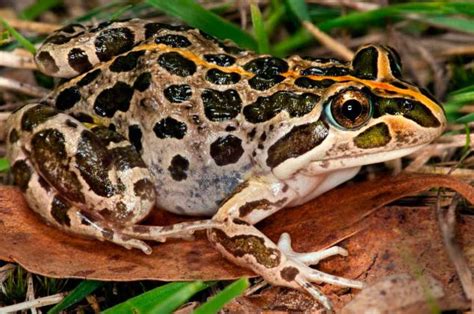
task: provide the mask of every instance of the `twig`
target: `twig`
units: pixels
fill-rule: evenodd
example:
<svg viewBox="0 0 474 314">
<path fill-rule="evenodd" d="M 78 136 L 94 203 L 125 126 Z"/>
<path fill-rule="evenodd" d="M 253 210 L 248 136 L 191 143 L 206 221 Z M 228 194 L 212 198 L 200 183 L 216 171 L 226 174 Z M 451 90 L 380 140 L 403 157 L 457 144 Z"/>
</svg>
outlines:
<svg viewBox="0 0 474 314">
<path fill-rule="evenodd" d="M 269 284 L 264 280 L 261 278 L 259 278 L 255 283 L 245 290 L 247 291 L 244 292 L 244 296 L 249 296 L 255 293 L 259 290 L 263 288 Z"/>
<path fill-rule="evenodd" d="M 4 19 L 9 25 L 18 30 L 36 32 L 34 33 L 47 34 L 51 33 L 54 31 L 62 27 L 61 25 L 57 24 L 52 24 L 40 22 L 36 22 L 9 18 L 4 18 Z"/>
<path fill-rule="evenodd" d="M 28 272 L 27 277 L 27 284 L 26 301 L 30 301 L 35 299 L 35 295 L 33 282 L 32 273 Z M 36 309 L 37 308 L 32 308 L 31 310 L 30 308 L 31 314 L 36 314 L 38 313 Z"/>
<path fill-rule="evenodd" d="M 463 254 L 462 250 L 455 240 L 455 229 L 456 219 L 455 210 L 460 198 L 458 194 L 455 195 L 452 202 L 446 212 L 440 205 L 440 191 L 438 195 L 436 207 L 438 222 L 442 235 L 446 250 L 450 259 L 454 265 L 467 299 L 473 302 L 474 300 L 474 290 L 472 274 L 468 263 Z"/>
<path fill-rule="evenodd" d="M 345 46 L 334 39 L 322 31 L 312 23 L 308 21 L 303 21 L 303 26 L 322 44 L 346 60 L 352 60 L 354 53 Z"/>
<path fill-rule="evenodd" d="M 63 300 L 67 293 L 59 293 L 57 294 L 32 300 L 4 307 L 0 307 L 0 313 L 7 313 L 21 311 L 30 309 L 35 308 L 56 304 Z"/>
<path fill-rule="evenodd" d="M 4 284 L 3 283 L 9 275 L 16 267 L 16 265 L 15 265 L 11 263 L 5 265 L 0 268 L 0 284 Z"/>
<path fill-rule="evenodd" d="M 12 52 L 0 51 L 0 66 L 2 66 L 14 68 L 29 69 L 33 70 L 37 69 L 37 67 L 35 63 L 31 54 L 27 55 L 20 55 L 14 52 Z"/>
<path fill-rule="evenodd" d="M 450 136 L 444 136 L 439 139 L 438 142 L 429 145 L 419 152 L 416 153 L 410 156 L 415 156 L 414 160 L 403 170 L 407 172 L 412 172 L 416 171 L 422 167 L 431 157 L 441 155 L 446 153 L 447 149 L 451 148 L 455 148 L 464 146 L 466 142 L 466 135 L 454 135 Z M 474 148 L 474 134 L 470 134 L 470 138 L 471 148 Z"/>
<path fill-rule="evenodd" d="M 0 89 L 6 89 L 16 91 L 27 95 L 30 96 L 41 98 L 47 95 L 48 94 L 48 90 L 43 88 L 34 86 L 3 77 L 0 77 Z"/>
</svg>

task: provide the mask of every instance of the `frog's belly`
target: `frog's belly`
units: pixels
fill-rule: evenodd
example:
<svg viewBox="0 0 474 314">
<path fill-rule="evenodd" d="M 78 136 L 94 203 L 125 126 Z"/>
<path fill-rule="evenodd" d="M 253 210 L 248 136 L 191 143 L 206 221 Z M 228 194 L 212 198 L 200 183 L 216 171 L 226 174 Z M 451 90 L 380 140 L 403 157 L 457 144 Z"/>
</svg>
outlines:
<svg viewBox="0 0 474 314">
<path fill-rule="evenodd" d="M 169 147 L 167 149 L 149 160 L 145 160 L 155 179 L 155 184 L 157 195 L 157 207 L 181 215 L 203 215 L 210 216 L 214 214 L 223 200 L 234 191 L 236 187 L 246 179 L 250 175 L 251 167 L 251 163 L 244 155 L 239 162 L 221 167 L 216 165 L 212 159 L 208 159 L 205 151 L 195 155 L 191 154 L 182 154 L 189 163 L 187 170 L 181 171 L 170 168 L 173 159 L 177 155 L 171 156 L 166 155 L 166 151 L 180 151 Z M 181 161 L 181 166 L 186 165 L 186 162 Z M 170 174 L 174 171 L 174 175 Z"/>
</svg>

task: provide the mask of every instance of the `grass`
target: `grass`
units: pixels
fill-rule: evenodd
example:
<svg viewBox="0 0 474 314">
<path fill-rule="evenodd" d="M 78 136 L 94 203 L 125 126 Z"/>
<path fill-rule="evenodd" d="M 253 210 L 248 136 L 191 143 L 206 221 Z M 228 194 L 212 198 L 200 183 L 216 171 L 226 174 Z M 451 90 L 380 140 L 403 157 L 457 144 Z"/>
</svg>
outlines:
<svg viewBox="0 0 474 314">
<path fill-rule="evenodd" d="M 69 22 L 87 22 L 93 20 L 112 20 L 125 17 L 135 17 L 163 14 L 200 29 L 218 38 L 231 40 L 241 47 L 278 56 L 284 56 L 297 52 L 314 44 L 315 40 L 301 25 L 301 21 L 311 21 L 323 31 L 357 37 L 403 22 L 406 26 L 400 30 L 412 36 L 423 36 L 432 32 L 447 32 L 453 30 L 467 34 L 474 34 L 474 3 L 467 1 L 448 2 L 442 1 L 432 1 L 396 3 L 373 10 L 364 12 L 338 7 L 326 7 L 315 4 L 309 4 L 302 0 L 272 0 L 266 7 L 258 6 L 252 1 L 249 9 L 251 26 L 244 31 L 236 21 L 227 19 L 223 14 L 233 6 L 225 1 L 211 9 L 207 9 L 192 0 L 149 0 L 142 2 L 113 1 L 89 11 L 78 17 L 69 17 Z M 189 283 L 178 282 L 165 284 L 158 287 L 141 286 L 132 292 L 128 291 L 124 292 L 128 300 L 119 299 L 107 303 L 108 308 L 103 313 L 126 313 L 171 312 L 203 290 L 222 285 L 197 281 Z M 474 122 L 474 113 L 462 113 L 463 106 L 474 103 L 474 70 L 464 66 L 467 61 L 456 59 L 446 59 L 451 65 L 454 73 L 445 102 L 445 107 L 450 123 L 465 125 L 459 132 L 470 132 L 468 124 Z M 86 306 L 85 297 L 91 294 L 108 295 L 115 285 L 92 281 L 82 281 L 77 285 L 63 302 L 50 309 L 48 313 L 55 313 L 67 309 L 71 311 L 79 304 Z M 197 314 L 216 312 L 227 302 L 244 291 L 248 285 L 248 280 L 242 279 L 227 286 L 206 303 L 196 310 Z M 19 266 L 4 283 L 5 287 L 1 300 L 5 304 L 23 301 L 26 291 L 25 273 Z M 64 9 L 62 0 L 38 0 L 19 13 L 19 17 L 28 20 L 33 20 L 52 9 Z M 4 20 L 0 20 L 5 28 L 18 44 L 7 44 L 1 49 L 8 50 L 21 46 L 33 53 L 36 40 L 30 40 L 9 26 Z M 46 291 L 60 291 L 71 288 L 71 283 L 65 285 L 63 280 L 52 279 L 43 281 L 36 279 L 35 283 Z M 0 172 L 8 170 L 9 165 L 5 158 L 0 158 Z M 276 37 L 272 34 L 283 34 Z"/>
</svg>

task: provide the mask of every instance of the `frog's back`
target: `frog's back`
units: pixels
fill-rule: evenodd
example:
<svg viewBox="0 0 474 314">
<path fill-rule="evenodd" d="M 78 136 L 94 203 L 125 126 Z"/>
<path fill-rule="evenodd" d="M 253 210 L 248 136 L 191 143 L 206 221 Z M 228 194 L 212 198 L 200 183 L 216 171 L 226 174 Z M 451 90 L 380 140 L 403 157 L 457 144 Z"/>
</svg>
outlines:
<svg viewBox="0 0 474 314">
<path fill-rule="evenodd" d="M 315 87 L 314 83 L 299 79 L 293 74 L 320 64 L 325 68 L 344 74 L 349 69 L 335 60 L 306 60 L 296 57 L 285 60 L 269 56 L 260 56 L 219 41 L 197 29 L 142 22 L 138 24 L 127 22 L 127 27 L 108 25 L 94 35 L 94 43 L 104 32 L 113 37 L 125 37 L 130 32 L 145 38 L 131 50 L 104 62 L 66 83 L 51 94 L 48 100 L 59 109 L 67 112 L 84 122 L 100 123 L 116 130 L 128 137 L 138 150 L 154 176 L 159 206 L 174 212 L 197 215 L 214 213 L 221 201 L 249 176 L 269 171 L 265 163 L 259 161 L 266 159 L 268 146 L 295 124 L 294 119 L 302 119 L 313 110 L 320 98 L 325 82 Z M 64 54 L 71 55 L 76 47 L 72 44 Z"/>
</svg>

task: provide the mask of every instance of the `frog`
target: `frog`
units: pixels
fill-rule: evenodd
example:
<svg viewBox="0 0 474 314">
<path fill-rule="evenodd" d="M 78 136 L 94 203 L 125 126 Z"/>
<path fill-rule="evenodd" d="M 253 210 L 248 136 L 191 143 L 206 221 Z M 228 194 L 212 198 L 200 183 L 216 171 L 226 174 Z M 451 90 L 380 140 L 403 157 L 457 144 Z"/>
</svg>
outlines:
<svg viewBox="0 0 474 314">
<path fill-rule="evenodd" d="M 351 61 L 326 58 L 292 56 L 282 58 L 243 49 L 227 40 L 222 41 L 198 29 L 183 25 L 169 25 L 141 19 L 106 22 L 95 25 L 70 24 L 52 33 L 34 55 L 38 69 L 50 76 L 63 78 L 62 82 L 41 100 L 29 103 L 12 113 L 7 122 L 7 154 L 15 184 L 22 190 L 31 209 L 49 224 L 66 232 L 112 243 L 151 254 L 150 241 L 163 242 L 169 239 L 190 239 L 195 232 L 204 231 L 212 245 L 231 262 L 250 269 L 269 283 L 306 292 L 328 310 L 333 308 L 330 300 L 314 283 L 327 283 L 348 288 L 362 289 L 365 285 L 361 281 L 327 274 L 312 267 L 330 256 L 348 256 L 348 251 L 339 246 L 303 253 L 293 251 L 289 234 L 283 233 L 276 244 L 254 225 L 278 211 L 305 203 L 353 178 L 363 166 L 403 157 L 427 145 L 442 133 L 447 123 L 443 107 L 430 93 L 403 78 L 400 56 L 392 47 L 371 43 L 359 48 Z M 152 226 L 141 223 L 156 207 L 181 215 L 211 217 L 167 226 Z"/>
</svg>

